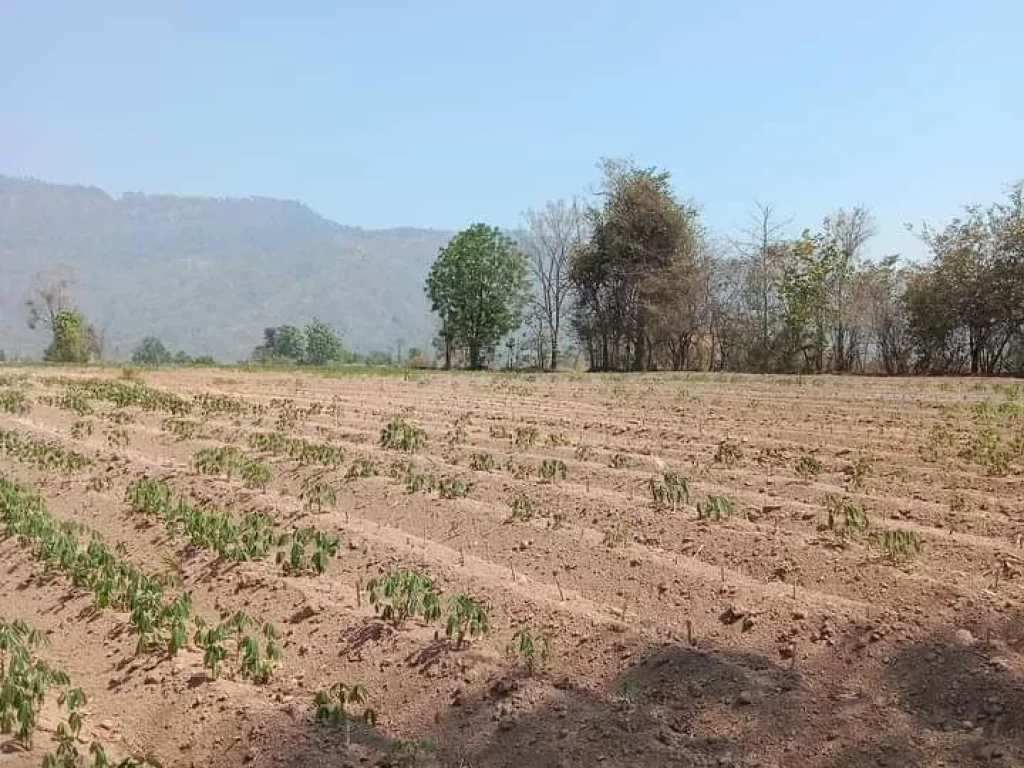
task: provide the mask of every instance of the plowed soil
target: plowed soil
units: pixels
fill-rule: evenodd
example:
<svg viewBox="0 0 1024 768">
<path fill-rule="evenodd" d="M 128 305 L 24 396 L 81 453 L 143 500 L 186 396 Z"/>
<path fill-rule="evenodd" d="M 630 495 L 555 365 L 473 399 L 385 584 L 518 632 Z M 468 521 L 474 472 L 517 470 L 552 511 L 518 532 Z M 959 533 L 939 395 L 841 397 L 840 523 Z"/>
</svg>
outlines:
<svg viewBox="0 0 1024 768">
<path fill-rule="evenodd" d="M 218 395 L 232 406 L 191 409 L 187 438 L 165 412 L 91 399 L 92 414 L 76 414 L 59 400 L 81 378 L 121 379 L 118 370 L 0 368 L 0 390 L 22 389 L 32 403 L 29 413 L 0 413 L 0 429 L 84 453 L 93 465 L 73 471 L 41 470 L 0 449 L 0 476 L 39 492 L 56 518 L 85 522 L 149 573 L 177 569 L 200 614 L 223 618 L 240 609 L 280 627 L 284 652 L 269 682 L 259 686 L 229 670 L 212 680 L 194 646 L 175 656 L 136 653 L 125 613 L 92 609 L 92 596 L 39 564 L 16 539 L 0 539 L 0 620 L 21 619 L 51 635 L 45 658 L 63 667 L 90 698 L 82 736 L 166 766 L 442 765 L 447 766 L 901 766 L 1024 765 L 1024 405 L 1013 381 L 725 376 L 721 375 L 557 376 L 411 374 L 343 377 L 202 370 L 144 371 L 144 385 L 183 396 Z M 323 575 L 289 575 L 273 560 L 227 563 L 128 509 L 124 489 L 141 475 L 161 478 L 179 494 L 235 512 L 267 510 L 283 529 L 309 525 L 341 535 L 342 547 Z M 396 628 L 376 617 L 364 590 L 369 579 L 400 566 L 433 578 L 444 595 L 468 594 L 488 606 L 490 632 L 455 650 L 444 636 L 444 622 L 408 621 Z M 363 685 L 378 717 L 376 728 L 336 729 L 314 721 L 313 697 L 336 682 Z M 266 490 L 246 488 L 239 476 L 201 476 L 192 463 L 196 451 L 226 443 L 270 464 L 274 476 Z M 344 448 L 346 460 L 337 468 L 310 467 L 251 447 L 251 434 L 275 432 Z M 409 491 L 399 473 L 406 460 L 435 475 L 469 482 L 465 499 Z M 426 430 L 427 447 L 412 455 L 381 446 L 381 430 L 397 413 Z M 506 647 L 520 628 L 550 640 L 550 655 L 532 674 Z M 13 768 L 36 765 L 51 744 L 44 732 L 30 752 L 8 742 L 0 762 Z M 650 490 L 669 472 L 688 478 L 689 499 L 657 504 Z M 313 477 L 337 489 L 337 504 L 311 509 L 301 493 Z M 868 528 L 842 531 L 842 504 L 863 510 Z M 377 476 L 345 477 L 358 459 L 372 460 Z M 543 461 L 563 461 L 566 477 L 541 478 Z M 491 454 L 493 470 L 472 470 L 474 454 Z M 533 518 L 512 514 L 515 499 L 529 499 Z M 48 703 L 40 727 L 52 731 L 58 714 Z"/>
</svg>

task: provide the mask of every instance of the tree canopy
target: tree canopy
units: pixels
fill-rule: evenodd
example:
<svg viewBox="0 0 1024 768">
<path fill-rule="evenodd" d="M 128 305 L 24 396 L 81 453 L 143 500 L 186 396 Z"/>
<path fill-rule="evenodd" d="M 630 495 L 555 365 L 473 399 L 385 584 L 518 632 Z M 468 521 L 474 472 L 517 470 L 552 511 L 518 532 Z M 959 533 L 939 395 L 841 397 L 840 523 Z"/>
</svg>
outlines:
<svg viewBox="0 0 1024 768">
<path fill-rule="evenodd" d="M 513 240 L 494 227 L 483 224 L 475 224 L 455 235 L 441 251 L 427 275 L 425 289 L 433 311 L 439 315 L 442 325 L 440 336 L 445 355 L 445 367 L 451 367 L 453 351 L 463 349 L 469 368 L 480 369 L 490 358 L 500 340 L 518 327 L 528 295 L 526 258 Z"/>
</svg>

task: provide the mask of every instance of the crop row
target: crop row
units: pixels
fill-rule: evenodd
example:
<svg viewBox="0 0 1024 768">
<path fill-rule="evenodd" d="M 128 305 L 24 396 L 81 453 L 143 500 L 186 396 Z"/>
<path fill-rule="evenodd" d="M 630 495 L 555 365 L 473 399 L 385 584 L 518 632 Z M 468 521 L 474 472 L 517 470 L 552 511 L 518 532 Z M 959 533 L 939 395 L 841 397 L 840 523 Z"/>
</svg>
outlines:
<svg viewBox="0 0 1024 768">
<path fill-rule="evenodd" d="M 25 436 L 13 431 L 0 428 L 0 454 L 11 455 L 21 461 L 32 464 L 42 469 L 57 469 L 71 471 L 80 469 L 92 464 L 92 460 L 81 454 L 68 450 L 57 444 Z"/>
<path fill-rule="evenodd" d="M 98 533 L 79 523 L 58 520 L 51 515 L 40 496 L 32 491 L 0 477 L 0 520 L 3 524 L 3 538 L 16 538 L 23 547 L 30 547 L 35 557 L 48 568 L 64 573 L 75 587 L 87 589 L 92 593 L 94 606 L 98 609 L 110 608 L 127 612 L 132 633 L 137 637 L 136 652 L 143 653 L 162 650 L 172 657 L 188 644 L 190 618 L 196 627 L 195 644 L 204 648 L 210 627 L 200 616 L 194 616 L 191 596 L 174 588 L 173 579 L 165 575 L 148 575 L 132 563 L 122 559 L 126 549 L 122 543 L 111 549 Z M 276 659 L 276 630 L 269 624 L 259 625 L 267 640 L 267 659 L 258 657 L 258 641 L 241 630 L 235 632 L 242 674 L 259 682 L 266 680 L 271 671 L 270 661 Z M 244 625 L 246 632 L 257 624 L 247 620 Z M 227 636 L 229 630 L 217 627 L 217 631 Z M 257 651 L 255 656 L 247 651 L 251 648 Z M 219 666 L 210 669 L 217 675 Z"/>
<path fill-rule="evenodd" d="M 263 512 L 248 512 L 238 523 L 228 511 L 216 508 L 194 506 L 185 496 L 176 496 L 165 482 L 157 478 L 141 477 L 131 483 L 126 491 L 126 500 L 132 512 L 159 518 L 171 534 L 183 533 L 195 547 L 213 552 L 221 559 L 236 561 L 260 560 L 276 549 L 276 561 L 287 574 L 309 573 L 322 574 L 327 570 L 329 559 L 338 553 L 339 537 L 311 528 L 298 528 L 288 532 L 279 531 L 273 518 Z"/>
<path fill-rule="evenodd" d="M 36 652 L 47 642 L 47 635 L 18 620 L 8 621 L 0 620 L 0 733 L 12 734 L 24 748 L 31 748 L 33 735 L 38 725 L 39 714 L 48 694 L 56 688 L 58 706 L 67 709 L 67 716 L 56 728 L 56 749 L 43 757 L 42 768 L 107 768 L 112 765 L 103 744 L 95 740 L 90 745 L 87 756 L 79 753 L 78 744 L 85 741 L 80 737 L 87 699 L 82 689 L 73 687 L 66 671 L 52 666 Z M 129 757 L 116 763 L 116 768 L 148 768 L 149 763 Z"/>
</svg>

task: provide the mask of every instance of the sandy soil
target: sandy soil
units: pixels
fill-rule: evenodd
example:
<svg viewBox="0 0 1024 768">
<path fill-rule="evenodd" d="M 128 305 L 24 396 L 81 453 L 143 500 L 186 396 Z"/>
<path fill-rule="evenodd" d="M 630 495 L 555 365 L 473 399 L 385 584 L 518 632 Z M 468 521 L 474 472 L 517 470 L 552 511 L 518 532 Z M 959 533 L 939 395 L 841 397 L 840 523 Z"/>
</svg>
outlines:
<svg viewBox="0 0 1024 768">
<path fill-rule="evenodd" d="M 278 624 L 284 653 L 269 683 L 259 686 L 230 672 L 210 680 L 194 647 L 175 656 L 136 653 L 125 613 L 91 610 L 91 596 L 43 568 L 16 539 L 0 540 L 0 619 L 21 619 L 52 634 L 45 657 L 64 668 L 90 698 L 83 735 L 166 766 L 442 765 L 447 766 L 839 766 L 1024 765 L 1024 410 L 1017 382 L 680 375 L 542 377 L 427 373 L 385 377 L 336 377 L 193 370 L 145 372 L 144 385 L 192 399 L 204 393 L 232 397 L 238 413 L 191 411 L 196 433 L 184 440 L 169 431 L 168 414 L 91 399 L 92 414 L 75 414 L 59 401 L 78 378 L 119 378 L 118 371 L 0 368 L 0 392 L 20 388 L 33 403 L 29 414 L 0 413 L 0 428 L 93 457 L 93 465 L 74 471 L 45 471 L 0 451 L 0 476 L 39 492 L 56 518 L 85 522 L 150 573 L 178 567 L 200 614 L 221 618 L 240 610 Z M 124 489 L 142 474 L 161 478 L 195 503 L 213 503 L 238 514 L 265 509 L 285 528 L 306 524 L 341 535 L 342 547 L 324 575 L 285 575 L 274 560 L 226 563 L 129 510 Z M 375 617 L 364 590 L 368 579 L 399 566 L 431 576 L 445 595 L 467 594 L 488 605 L 491 631 L 458 651 L 434 639 L 440 625 L 411 620 L 396 630 Z M 357 728 L 347 748 L 343 731 L 314 722 L 313 695 L 337 682 L 363 685 L 378 716 L 376 729 Z M 247 489 L 238 477 L 199 475 L 191 462 L 197 450 L 228 443 L 272 466 L 273 480 L 265 491 Z M 272 431 L 345 448 L 344 464 L 328 471 L 250 448 L 249 435 Z M 465 499 L 411 491 L 387 470 L 400 460 L 472 483 Z M 412 456 L 380 446 L 381 428 L 402 412 L 428 435 L 427 449 Z M 865 510 L 870 528 L 842 540 L 827 525 L 827 495 L 844 495 Z M 518 627 L 550 638 L 550 659 L 531 676 L 506 649 Z M 689 478 L 690 502 L 658 506 L 648 487 L 669 471 Z M 887 530 L 915 533 L 921 553 L 895 561 L 880 544 Z M 337 504 L 315 512 L 300 497 L 313 475 L 337 490 Z M 49 743 L 44 734 L 30 753 L 6 744 L 3 765 L 36 766 Z M 698 519 L 714 496 L 727 496 L 734 510 L 723 520 Z M 537 505 L 534 520 L 512 521 L 510 503 L 525 494 Z M 565 479 L 543 482 L 537 465 L 556 458 L 565 464 Z M 372 459 L 378 476 L 345 478 L 354 459 Z M 515 445 L 516 428 L 536 428 L 534 445 Z M 491 454 L 493 471 L 471 470 L 472 455 Z M 41 727 L 52 731 L 58 715 L 47 705 Z"/>
</svg>

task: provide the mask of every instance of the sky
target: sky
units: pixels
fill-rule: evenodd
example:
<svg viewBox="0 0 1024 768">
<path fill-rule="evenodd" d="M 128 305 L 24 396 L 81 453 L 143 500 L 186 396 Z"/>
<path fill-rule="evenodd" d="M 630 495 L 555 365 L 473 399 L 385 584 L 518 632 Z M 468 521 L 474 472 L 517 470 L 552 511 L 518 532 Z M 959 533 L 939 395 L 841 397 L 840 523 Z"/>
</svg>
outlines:
<svg viewBox="0 0 1024 768">
<path fill-rule="evenodd" d="M 698 203 L 707 226 L 723 241 L 740 236 L 756 201 L 771 203 L 794 235 L 840 207 L 867 206 L 878 229 L 867 255 L 923 256 L 923 246 L 904 224 L 943 223 L 968 204 L 996 202 L 1024 172 L 1024 3 L 1019 0 L 896 0 L 831 3 L 814 0 L 722 0 L 718 2 L 565 0 L 391 2 L 188 0 L 1 0 L 0 5 L 0 174 L 98 186 L 114 194 L 133 192 L 292 198 L 343 224 L 367 227 L 411 226 L 456 229 L 477 221 L 513 228 L 526 208 L 596 190 L 600 157 L 619 157 L 670 171 L 678 196 Z"/>
</svg>

